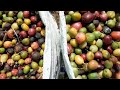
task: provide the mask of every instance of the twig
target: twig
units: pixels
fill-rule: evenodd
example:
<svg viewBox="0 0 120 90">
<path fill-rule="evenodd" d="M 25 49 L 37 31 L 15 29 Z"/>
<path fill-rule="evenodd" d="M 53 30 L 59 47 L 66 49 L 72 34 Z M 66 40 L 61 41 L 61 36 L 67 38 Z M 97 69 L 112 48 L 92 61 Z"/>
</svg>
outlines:
<svg viewBox="0 0 120 90">
<path fill-rule="evenodd" d="M 17 38 L 19 43 L 20 43 L 19 37 L 18 36 L 15 30 L 13 29 L 14 32 Z"/>
<path fill-rule="evenodd" d="M 5 34 L 2 41 L 3 43 L 5 41 L 7 34 L 6 35 L 6 31 L 5 29 Z"/>
</svg>

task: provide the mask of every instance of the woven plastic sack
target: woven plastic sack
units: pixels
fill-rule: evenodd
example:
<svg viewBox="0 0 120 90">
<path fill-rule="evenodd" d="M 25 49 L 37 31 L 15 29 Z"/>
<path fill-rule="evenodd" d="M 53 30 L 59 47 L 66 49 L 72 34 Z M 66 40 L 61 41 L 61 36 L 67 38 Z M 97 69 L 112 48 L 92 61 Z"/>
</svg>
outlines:
<svg viewBox="0 0 120 90">
<path fill-rule="evenodd" d="M 43 59 L 43 79 L 49 79 L 50 77 L 50 72 L 51 70 L 50 71 L 51 67 L 51 36 L 50 27 L 49 29 L 50 25 L 49 22 L 46 20 L 49 20 L 49 18 L 46 13 L 46 11 L 39 11 L 39 14 L 41 19 L 45 26 L 45 47 Z"/>
<path fill-rule="evenodd" d="M 66 71 L 68 75 L 69 79 L 75 79 L 75 77 L 71 66 L 70 63 L 67 50 L 67 39 L 66 32 L 67 34 L 66 30 L 67 32 L 66 27 L 66 22 L 65 18 L 64 11 L 59 11 L 60 21 L 60 39 L 61 43 L 60 41 L 61 48 L 63 59 L 65 65 Z"/>
<path fill-rule="evenodd" d="M 44 59 L 43 68 L 43 79 L 57 79 L 59 74 L 60 68 L 60 62 L 59 64 L 60 58 L 60 48 L 59 44 L 60 46 L 59 41 L 59 32 L 57 24 L 55 20 L 52 15 L 51 15 L 49 11 L 39 11 L 39 16 L 40 14 L 41 19 L 46 27 L 45 28 L 46 32 L 45 47 L 43 61 Z"/>
<path fill-rule="evenodd" d="M 51 27 L 50 27 L 52 31 L 51 34 L 52 32 L 51 36 L 52 34 L 51 40 L 52 38 L 51 43 L 52 41 L 51 47 L 52 45 L 52 51 L 51 49 L 52 53 L 51 55 L 52 57 L 51 70 L 51 77 L 49 78 L 54 79 L 58 79 L 58 78 L 60 71 L 60 44 L 59 40 L 60 42 L 59 38 L 60 39 L 58 26 L 56 21 L 52 15 L 48 12 L 48 14 L 50 17 L 49 16 L 50 21 Z"/>
</svg>

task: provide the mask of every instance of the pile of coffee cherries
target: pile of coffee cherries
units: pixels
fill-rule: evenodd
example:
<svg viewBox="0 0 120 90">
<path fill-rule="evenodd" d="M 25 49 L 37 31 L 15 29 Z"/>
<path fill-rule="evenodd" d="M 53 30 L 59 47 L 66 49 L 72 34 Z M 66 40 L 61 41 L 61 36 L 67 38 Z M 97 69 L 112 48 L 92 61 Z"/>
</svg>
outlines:
<svg viewBox="0 0 120 90">
<path fill-rule="evenodd" d="M 42 21 L 41 20 L 38 12 L 36 11 L 0 11 L 0 79 L 42 79 L 43 69 L 43 57 L 45 45 L 45 26 L 44 26 Z"/>
<path fill-rule="evenodd" d="M 65 11 L 65 15 L 67 27 L 67 47 L 69 59 L 76 79 L 120 79 L 120 14 L 119 12 L 111 11 Z"/>
</svg>

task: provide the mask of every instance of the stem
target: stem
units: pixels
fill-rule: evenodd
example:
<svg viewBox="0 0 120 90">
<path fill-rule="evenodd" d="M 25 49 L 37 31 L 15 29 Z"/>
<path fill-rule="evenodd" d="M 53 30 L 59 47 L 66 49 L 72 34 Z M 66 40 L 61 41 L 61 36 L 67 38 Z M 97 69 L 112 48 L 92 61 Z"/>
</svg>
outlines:
<svg viewBox="0 0 120 90">
<path fill-rule="evenodd" d="M 6 38 L 7 34 L 5 33 L 4 37 L 3 38 L 2 42 L 4 42 Z M 6 32 L 6 31 L 5 31 Z"/>
<path fill-rule="evenodd" d="M 21 51 L 19 52 L 17 53 L 19 54 L 23 52 Z"/>
<path fill-rule="evenodd" d="M 20 43 L 19 37 L 18 36 L 15 30 L 13 29 L 14 32 L 17 38 L 19 43 Z"/>
</svg>

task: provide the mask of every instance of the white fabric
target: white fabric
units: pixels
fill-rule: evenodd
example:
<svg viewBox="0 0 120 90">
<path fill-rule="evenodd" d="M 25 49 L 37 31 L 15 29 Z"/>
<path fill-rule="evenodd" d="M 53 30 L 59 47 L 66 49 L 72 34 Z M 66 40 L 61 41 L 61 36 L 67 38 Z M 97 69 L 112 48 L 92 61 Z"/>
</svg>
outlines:
<svg viewBox="0 0 120 90">
<path fill-rule="evenodd" d="M 67 48 L 67 41 L 66 32 L 67 34 L 66 30 L 67 32 L 66 27 L 66 22 L 65 18 L 64 11 L 59 11 L 60 21 L 60 31 L 61 37 L 60 42 L 61 40 L 60 45 L 61 43 L 61 49 L 62 53 L 65 66 L 67 74 L 68 74 L 69 79 L 75 79 L 75 78 L 72 67 L 71 67 L 68 55 Z"/>
<path fill-rule="evenodd" d="M 60 69 L 60 62 L 59 64 L 60 60 L 60 49 L 59 38 L 60 40 L 59 36 L 59 32 L 57 24 L 53 17 L 50 13 L 49 11 L 39 11 L 39 16 L 40 14 L 41 19 L 43 22 L 45 26 L 46 34 L 45 43 L 45 47 L 43 61 L 44 61 L 43 66 L 43 79 L 54 79 L 58 78 L 58 76 Z"/>
</svg>

